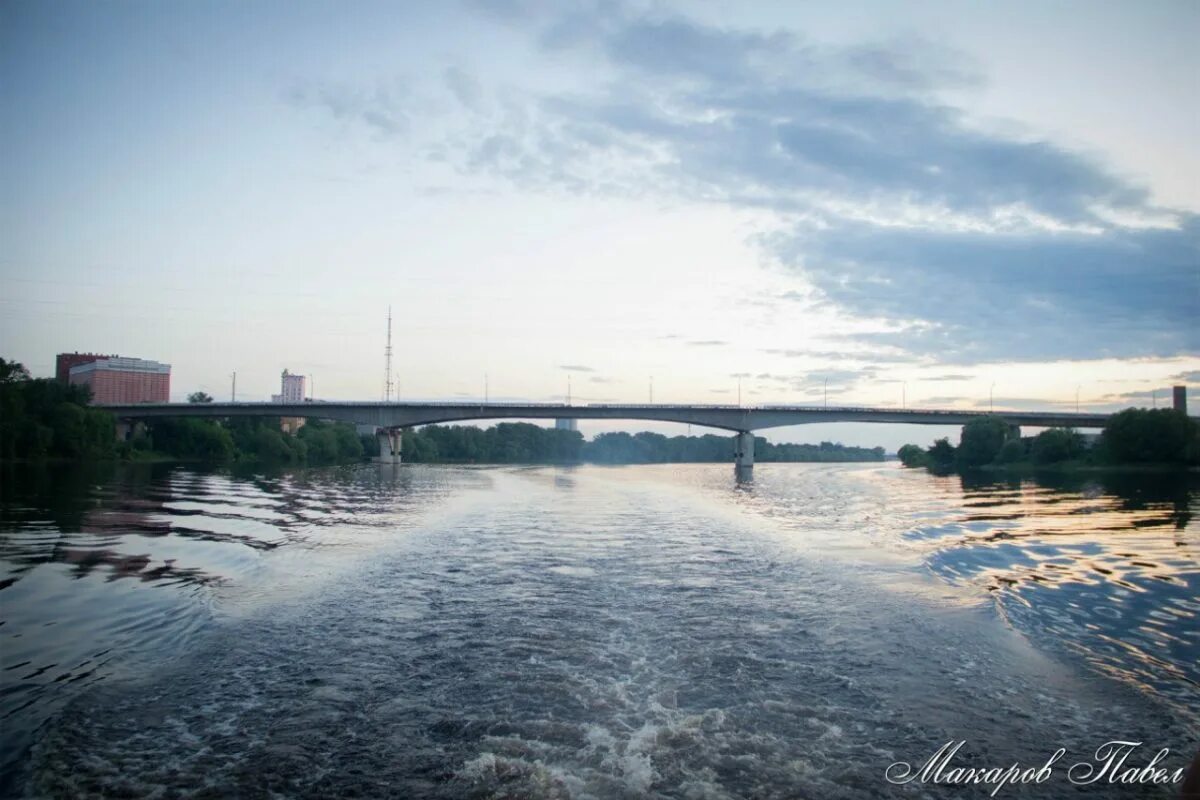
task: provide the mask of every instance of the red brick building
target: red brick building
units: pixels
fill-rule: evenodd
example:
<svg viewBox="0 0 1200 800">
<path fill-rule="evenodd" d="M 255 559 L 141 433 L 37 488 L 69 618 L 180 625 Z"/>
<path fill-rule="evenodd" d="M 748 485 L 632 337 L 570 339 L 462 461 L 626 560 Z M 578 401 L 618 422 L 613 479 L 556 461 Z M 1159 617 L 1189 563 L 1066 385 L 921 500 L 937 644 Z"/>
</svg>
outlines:
<svg viewBox="0 0 1200 800">
<path fill-rule="evenodd" d="M 69 371 L 69 382 L 73 385 L 80 384 L 90 386 L 92 393 L 92 402 L 98 404 L 145 403 L 169 403 L 170 383 L 170 365 L 142 359 L 119 357 L 100 358 L 74 366 Z"/>
<path fill-rule="evenodd" d="M 101 359 L 118 358 L 115 354 L 111 355 L 73 352 L 75 353 L 59 353 L 56 358 L 56 379 L 63 384 L 70 384 L 70 371 L 73 367 L 93 362 Z"/>
</svg>

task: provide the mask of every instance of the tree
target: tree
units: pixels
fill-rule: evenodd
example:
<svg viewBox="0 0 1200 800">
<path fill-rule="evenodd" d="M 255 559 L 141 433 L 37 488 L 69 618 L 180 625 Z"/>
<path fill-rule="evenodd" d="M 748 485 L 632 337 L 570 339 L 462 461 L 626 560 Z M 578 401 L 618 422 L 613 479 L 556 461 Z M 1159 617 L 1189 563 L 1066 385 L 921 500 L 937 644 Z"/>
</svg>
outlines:
<svg viewBox="0 0 1200 800">
<path fill-rule="evenodd" d="M 916 467 L 925 466 L 931 461 L 929 456 L 920 446 L 913 444 L 907 444 L 898 449 L 897 454 L 902 464 L 906 467 Z"/>
<path fill-rule="evenodd" d="M 188 403 L 198 404 L 205 403 L 212 403 L 214 398 L 210 395 L 202 391 L 197 391 L 188 395 L 187 399 Z"/>
<path fill-rule="evenodd" d="M 1200 452 L 1200 423 L 1172 409 L 1135 409 L 1131 408 L 1114 415 L 1107 423 L 1102 434 L 1102 441 L 1105 451 L 1112 460 L 1121 463 L 1181 463 L 1194 462 Z"/>
<path fill-rule="evenodd" d="M 155 450 L 180 458 L 193 458 L 209 461 L 224 461 L 232 459 L 236 452 L 230 432 L 214 420 L 190 418 L 167 418 L 153 420 L 149 426 L 150 436 Z"/>
<path fill-rule="evenodd" d="M 989 464 L 995 461 L 1005 443 L 1012 438 L 1019 438 L 1019 431 L 1000 418 L 990 415 L 973 419 L 963 426 L 959 447 L 956 452 L 955 460 L 960 467 L 975 467 Z"/>
<path fill-rule="evenodd" d="M 332 423 L 318 419 L 311 419 L 299 431 L 297 436 L 306 446 L 307 462 L 316 464 L 341 462 L 361 459 L 364 453 L 363 444 L 352 425 L 340 422 Z"/>
<path fill-rule="evenodd" d="M 0 358 L 0 383 L 13 383 L 27 381 L 31 379 L 30 373 L 21 363 Z"/>
<path fill-rule="evenodd" d="M 32 379 L 20 363 L 0 359 L 0 458 L 41 458 L 49 456 L 82 457 L 106 457 L 112 454 L 115 439 L 113 418 L 109 413 L 87 407 L 90 396 L 88 386 L 64 385 L 53 379 Z"/>
<path fill-rule="evenodd" d="M 955 459 L 955 449 L 949 442 L 948 438 L 943 437 L 939 439 L 935 440 L 934 444 L 926 451 L 930 462 L 930 466 L 941 469 L 947 469 L 953 466 Z"/>
<path fill-rule="evenodd" d="M 1025 443 L 1025 439 L 1013 438 L 1005 442 L 996 457 L 995 462 L 1001 464 L 1011 464 L 1024 461 L 1027 455 Z"/>
<path fill-rule="evenodd" d="M 1035 463 L 1042 464 L 1054 463 L 1076 458 L 1083 454 L 1085 448 L 1082 436 L 1070 429 L 1052 428 L 1041 432 L 1033 439 L 1030 449 L 1031 456 Z"/>
</svg>

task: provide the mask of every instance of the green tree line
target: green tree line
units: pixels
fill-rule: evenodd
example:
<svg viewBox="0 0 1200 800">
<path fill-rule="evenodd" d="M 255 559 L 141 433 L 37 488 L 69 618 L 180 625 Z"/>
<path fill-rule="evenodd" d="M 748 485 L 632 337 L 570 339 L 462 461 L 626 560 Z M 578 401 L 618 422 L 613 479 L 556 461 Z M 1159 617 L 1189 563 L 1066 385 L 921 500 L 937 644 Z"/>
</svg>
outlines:
<svg viewBox="0 0 1200 800">
<path fill-rule="evenodd" d="M 584 462 L 614 464 L 703 462 L 727 462 L 733 459 L 733 441 L 729 435 L 669 436 L 647 432 L 632 434 L 621 432 L 603 433 L 586 442 L 579 432 L 542 427 L 527 423 L 502 423 L 490 428 L 432 425 L 413 430 L 405 430 L 402 435 L 403 460 L 413 462 L 504 463 L 549 463 Z M 850 447 L 828 442 L 817 445 L 801 444 L 775 444 L 756 437 L 755 456 L 757 461 L 882 461 L 885 456 L 883 448 Z"/>
<path fill-rule="evenodd" d="M 730 435 L 677 436 L 668 437 L 661 434 L 646 432 L 634 434 L 623 433 L 601 433 L 583 447 L 583 460 L 598 463 L 647 463 L 720 462 L 732 460 L 734 446 Z M 883 447 L 869 448 L 849 446 L 828 442 L 817 444 L 772 443 L 761 437 L 755 437 L 755 460 L 759 462 L 825 462 L 848 461 L 883 461 L 885 454 Z"/>
<path fill-rule="evenodd" d="M 23 365 L 0 358 L 0 458 L 103 458 L 112 456 L 115 448 L 115 422 L 111 414 L 88 408 L 90 390 L 83 386 L 64 385 L 52 379 L 32 379 Z"/>
<path fill-rule="evenodd" d="M 279 417 L 234 417 L 222 420 L 190 418 L 170 418 L 154 420 L 147 425 L 145 432 L 136 436 L 127 444 L 135 451 L 160 454 L 183 459 L 197 459 L 217 462 L 240 461 L 261 461 L 276 464 L 306 464 L 321 465 L 362 460 L 364 456 L 363 444 L 352 425 L 311 419 L 293 435 L 283 431 Z"/>
<path fill-rule="evenodd" d="M 977 417 L 963 426 L 959 444 L 956 448 L 945 438 L 937 439 L 929 449 L 906 443 L 897 454 L 904 466 L 929 468 L 936 471 L 965 470 L 987 467 L 1031 464 L 1041 466 L 1071 462 L 1094 465 L 1154 464 L 1183 466 L 1200 464 L 1200 425 L 1193 419 L 1173 409 L 1145 409 L 1129 408 L 1109 418 L 1096 444 L 1089 448 L 1083 436 L 1071 429 L 1049 428 L 1032 437 L 1022 437 L 1018 428 L 994 416 Z"/>
</svg>

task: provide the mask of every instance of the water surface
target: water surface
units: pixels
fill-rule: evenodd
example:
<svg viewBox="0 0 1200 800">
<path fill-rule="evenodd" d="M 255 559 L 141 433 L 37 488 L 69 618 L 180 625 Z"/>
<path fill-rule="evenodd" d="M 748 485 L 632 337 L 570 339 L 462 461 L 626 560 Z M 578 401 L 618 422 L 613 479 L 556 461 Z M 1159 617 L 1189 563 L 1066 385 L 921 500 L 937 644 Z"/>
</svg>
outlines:
<svg viewBox="0 0 1200 800">
<path fill-rule="evenodd" d="M 553 468 L 356 467 L 285 474 L 236 475 L 171 467 L 5 468 L 0 509 L 0 705 L 6 794 L 67 797 L 83 795 L 549 797 L 872 797 L 898 790 L 882 781 L 889 762 L 924 759 L 948 739 L 966 739 L 975 762 L 1039 764 L 1060 745 L 1083 757 L 1108 738 L 1131 737 L 1193 753 L 1200 724 L 1200 576 L 1195 477 L 1134 476 L 993 483 L 935 477 L 885 464 L 759 466 L 754 484 L 738 486 L 726 465 Z"/>
</svg>

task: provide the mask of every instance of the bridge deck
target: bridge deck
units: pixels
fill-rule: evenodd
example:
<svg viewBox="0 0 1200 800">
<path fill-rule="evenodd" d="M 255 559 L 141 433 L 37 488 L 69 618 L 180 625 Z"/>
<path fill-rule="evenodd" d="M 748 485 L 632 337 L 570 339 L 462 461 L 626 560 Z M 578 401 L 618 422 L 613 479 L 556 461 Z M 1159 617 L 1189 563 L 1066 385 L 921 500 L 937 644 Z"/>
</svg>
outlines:
<svg viewBox="0 0 1200 800">
<path fill-rule="evenodd" d="M 259 416 L 319 418 L 385 427 L 402 427 L 438 423 L 498 419 L 628 419 L 681 423 L 735 431 L 748 431 L 781 426 L 827 422 L 901 423 L 932 425 L 961 425 L 972 419 L 993 415 L 1015 425 L 1042 427 L 1102 428 L 1111 414 L 1046 411 L 977 411 L 950 409 L 908 409 L 841 406 L 762 405 L 752 406 L 677 404 L 604 404 L 572 405 L 547 403 L 379 402 L 337 402 L 316 401 L 297 404 L 264 403 L 142 404 L 97 406 L 122 418 L 137 419 L 177 416 L 208 417 Z"/>
</svg>

